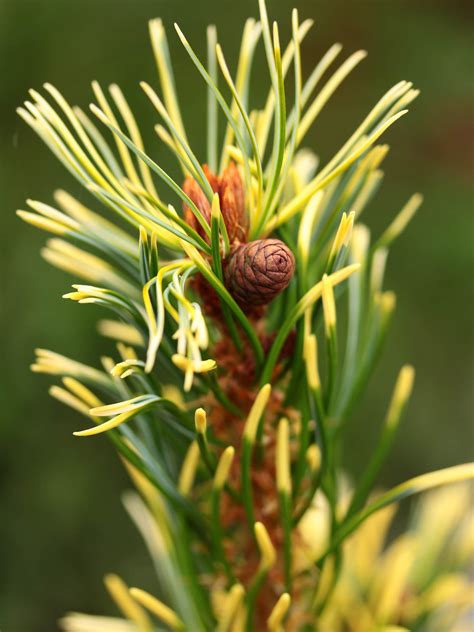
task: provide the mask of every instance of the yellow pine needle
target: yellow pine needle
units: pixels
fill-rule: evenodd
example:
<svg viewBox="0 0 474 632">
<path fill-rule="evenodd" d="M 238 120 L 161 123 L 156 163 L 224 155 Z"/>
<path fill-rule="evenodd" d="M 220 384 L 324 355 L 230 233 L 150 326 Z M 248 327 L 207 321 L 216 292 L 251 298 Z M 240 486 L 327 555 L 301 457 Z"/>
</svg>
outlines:
<svg viewBox="0 0 474 632">
<path fill-rule="evenodd" d="M 72 612 L 59 620 L 62 632 L 98 632 L 98 630 L 112 632 L 137 632 L 135 627 L 130 623 L 121 618 L 90 615 L 80 613 Z"/>
<path fill-rule="evenodd" d="M 116 128 L 120 130 L 121 128 L 108 102 L 100 85 L 97 81 L 92 81 L 92 87 L 93 91 L 99 105 L 100 109 L 94 105 L 92 110 L 100 119 L 104 123 L 110 123 Z M 137 185 L 141 186 L 141 182 L 135 167 L 128 148 L 124 142 L 114 133 L 114 139 L 118 150 L 126 173 L 128 178 Z M 99 111 L 101 116 L 98 115 Z"/>
<path fill-rule="evenodd" d="M 226 145 L 226 151 L 227 155 L 235 162 L 241 165 L 244 163 L 244 158 L 241 150 L 233 145 Z M 254 160 L 248 158 L 248 163 L 252 176 L 256 177 L 257 172 L 257 168 Z"/>
<path fill-rule="evenodd" d="M 144 395 L 140 395 L 133 398 L 114 403 L 101 406 L 92 409 L 91 412 L 94 416 L 109 416 L 117 414 L 126 413 L 135 410 L 143 405 Z"/>
<path fill-rule="evenodd" d="M 373 582 L 370 597 L 370 602 L 377 620 L 381 623 L 389 623 L 395 617 L 405 590 L 410 571 L 415 561 L 418 543 L 416 537 L 406 534 L 398 537 L 385 554 L 378 566 Z"/>
<path fill-rule="evenodd" d="M 181 620 L 174 611 L 148 592 L 138 588 L 130 588 L 130 595 L 148 610 L 158 617 L 161 621 L 167 625 L 173 630 L 181 632 L 185 629 Z"/>
<path fill-rule="evenodd" d="M 321 606 L 330 588 L 334 578 L 335 568 L 334 558 L 330 557 L 323 566 L 319 578 L 316 588 L 316 591 L 313 603 L 313 607 L 316 609 Z"/>
<path fill-rule="evenodd" d="M 315 473 L 320 469 L 322 457 L 320 448 L 316 444 L 312 444 L 306 451 L 306 460 L 311 471 L 311 472 Z"/>
<path fill-rule="evenodd" d="M 86 365 L 49 350 L 38 348 L 35 351 L 37 357 L 35 362 L 31 367 L 32 372 L 47 373 L 57 375 L 65 375 L 74 377 L 103 385 L 110 386 L 110 380 L 104 373 Z"/>
<path fill-rule="evenodd" d="M 192 367 L 193 371 L 197 373 L 203 373 L 211 371 L 217 368 L 217 363 L 212 359 L 203 360 L 199 362 L 196 362 L 178 354 L 173 354 L 171 359 L 174 364 L 179 368 L 184 371 L 185 371 Z"/>
<path fill-rule="evenodd" d="M 402 110 L 380 125 L 367 139 L 363 139 L 349 155 L 338 163 L 336 162 L 335 158 L 310 182 L 305 186 L 303 190 L 282 208 L 277 215 L 268 222 L 265 228 L 265 232 L 269 232 L 286 222 L 303 208 L 309 199 L 318 191 L 322 189 L 343 172 L 353 163 L 392 125 L 400 118 L 406 114 L 408 110 Z M 335 166 L 330 166 L 333 162 Z"/>
<path fill-rule="evenodd" d="M 283 622 L 286 615 L 289 609 L 291 602 L 291 598 L 289 593 L 283 593 L 279 598 L 277 602 L 273 608 L 267 621 L 268 628 L 269 632 L 281 632 L 283 629 Z"/>
<path fill-rule="evenodd" d="M 318 191 L 309 201 L 302 215 L 298 233 L 298 249 L 304 265 L 305 266 L 308 259 L 313 229 L 317 218 L 322 208 L 321 203 L 324 197 L 324 191 Z"/>
<path fill-rule="evenodd" d="M 136 244 L 134 239 L 127 233 L 118 227 L 112 222 L 105 219 L 81 203 L 68 193 L 62 190 L 56 190 L 54 193 L 54 198 L 63 211 L 73 218 L 88 230 L 92 230 L 95 232 L 107 237 L 107 239 L 116 244 L 128 254 L 135 255 L 136 251 Z"/>
<path fill-rule="evenodd" d="M 310 307 L 305 311 L 304 316 L 304 337 L 305 341 L 306 339 L 311 333 L 312 320 L 313 312 L 313 307 Z M 305 351 L 305 346 L 303 346 L 303 359 L 304 357 L 306 352 Z"/>
<path fill-rule="evenodd" d="M 96 297 L 90 297 L 89 293 L 81 292 L 69 292 L 61 296 L 64 298 L 70 300 L 81 302 L 86 300 L 90 300 L 93 298 L 98 298 Z"/>
<path fill-rule="evenodd" d="M 364 180 L 368 180 L 372 174 L 376 171 L 378 167 L 386 156 L 389 149 L 388 145 L 379 145 L 372 148 L 365 156 L 361 158 L 358 164 L 344 189 L 343 193 L 341 196 L 341 204 L 345 205 L 346 203 L 362 184 L 362 189 L 364 185 Z M 363 140 L 363 138 L 358 141 L 359 145 Z"/>
<path fill-rule="evenodd" d="M 305 135 L 324 106 L 338 87 L 350 73 L 367 55 L 367 51 L 360 50 L 350 56 L 331 77 L 319 93 L 303 117 L 298 128 L 297 143 L 299 145 Z"/>
<path fill-rule="evenodd" d="M 251 124 L 247 113 L 240 98 L 238 90 L 235 86 L 228 68 L 220 45 L 216 43 L 216 55 L 222 73 L 232 93 L 234 101 L 242 117 L 252 146 L 253 156 L 257 170 L 257 180 L 258 184 L 257 193 L 257 204 L 256 211 L 257 215 L 261 211 L 261 207 L 263 192 L 263 173 L 261 161 L 257 142 L 253 128 Z M 225 142 L 225 146 L 231 142 Z"/>
<path fill-rule="evenodd" d="M 200 450 L 196 441 L 193 441 L 187 451 L 179 476 L 178 485 L 178 489 L 182 495 L 187 496 L 191 493 L 200 459 Z"/>
<path fill-rule="evenodd" d="M 162 394 L 163 398 L 168 400 L 172 402 L 175 406 L 181 410 L 186 411 L 187 409 L 187 405 L 183 395 L 182 389 L 177 386 L 173 384 L 163 384 L 162 387 Z"/>
<path fill-rule="evenodd" d="M 323 288 L 323 282 L 321 281 L 312 287 L 300 300 L 297 305 L 298 309 L 298 314 L 301 315 L 321 297 Z M 328 280 L 333 287 L 347 279 L 352 274 L 358 271 L 361 265 L 357 264 L 352 264 L 335 272 L 328 276 Z"/>
<path fill-rule="evenodd" d="M 396 296 L 394 292 L 390 291 L 386 291 L 376 296 L 376 302 L 379 306 L 382 313 L 386 319 L 394 311 L 396 304 Z"/>
<path fill-rule="evenodd" d="M 376 169 L 370 173 L 356 197 L 351 206 L 352 212 L 354 212 L 356 218 L 358 218 L 372 197 L 373 194 L 377 189 L 383 178 L 384 174 L 382 170 Z"/>
<path fill-rule="evenodd" d="M 139 632 L 152 632 L 153 628 L 152 622 L 144 610 L 131 596 L 128 587 L 125 583 L 118 575 L 113 574 L 109 574 L 104 577 L 104 582 L 109 593 L 125 617 L 136 625 Z"/>
<path fill-rule="evenodd" d="M 366 145 L 367 138 L 367 133 L 371 126 L 379 117 L 383 115 L 388 105 L 395 103 L 405 93 L 410 89 L 412 84 L 405 81 L 401 81 L 386 92 L 373 108 L 348 140 L 344 144 L 336 154 L 321 171 L 320 177 L 323 178 L 342 160 L 356 147 L 360 148 Z M 371 135 L 375 140 L 381 135 L 376 133 L 380 131 L 383 126 L 386 130 L 389 125 L 395 121 L 397 116 L 406 114 L 407 110 L 400 112 L 401 108 L 397 107 L 393 111 L 398 113 L 389 115 L 385 114 L 383 121 Z"/>
<path fill-rule="evenodd" d="M 51 264 L 72 274 L 81 276 L 90 281 L 113 287 L 125 295 L 135 299 L 140 296 L 135 286 L 125 280 L 119 272 L 111 265 L 99 257 L 83 250 L 61 239 L 54 238 L 47 241 L 47 247 L 41 250 L 42 256 Z"/>
<path fill-rule="evenodd" d="M 164 330 L 165 312 L 163 294 L 163 278 L 170 272 L 177 269 L 184 269 L 189 267 L 189 262 L 181 261 L 169 264 L 161 268 L 155 278 L 147 282 L 143 287 L 142 296 L 143 302 L 145 309 L 149 331 L 149 340 L 145 368 L 145 372 L 148 373 L 152 371 L 155 361 L 157 352 L 161 342 Z M 149 293 L 154 284 L 156 288 L 156 294 L 157 312 L 156 316 Z"/>
<path fill-rule="evenodd" d="M 345 212 L 343 214 L 330 252 L 329 259 L 331 261 L 335 260 L 337 256 L 343 247 L 347 247 L 351 237 L 355 214 L 354 212 L 350 212 L 348 217 Z"/>
<path fill-rule="evenodd" d="M 219 460 L 216 470 L 213 482 L 213 488 L 218 491 L 223 488 L 227 481 L 230 470 L 235 453 L 234 447 L 228 446 L 223 452 Z"/>
<path fill-rule="evenodd" d="M 82 157 L 82 162 L 93 179 L 110 191 L 117 190 L 126 194 L 116 177 L 97 150 L 86 131 L 87 123 L 84 125 L 84 117 L 78 108 L 72 108 L 57 89 L 49 83 L 45 83 L 44 87 L 54 99 L 64 113 L 77 134 L 88 154 L 93 160 L 93 162 L 87 160 L 87 156 L 74 141 L 71 146 L 71 137 L 68 130 L 62 124 L 59 129 L 66 140 L 69 139 L 69 145 L 76 155 Z M 48 107 L 49 117 L 53 116 L 57 121 L 58 119 L 53 110 L 39 94 L 35 92 L 35 98 L 40 100 L 42 105 Z"/>
<path fill-rule="evenodd" d="M 85 430 L 73 432 L 74 436 L 90 436 L 102 433 L 114 428 L 127 421 L 145 408 L 159 400 L 157 396 L 150 395 L 146 396 L 141 395 L 128 400 L 94 408 L 89 411 L 90 415 L 96 417 L 116 415 L 104 423 Z"/>
<path fill-rule="evenodd" d="M 258 120 L 256 126 L 257 141 L 262 155 L 264 155 L 275 107 L 275 96 L 276 92 L 272 89 L 270 89 L 264 109 L 259 112 Z M 288 45 L 282 58 L 282 72 L 284 78 L 289 69 L 295 53 L 293 37 Z M 305 20 L 299 27 L 297 34 L 297 38 L 298 44 L 302 42 L 305 36 L 313 24 L 313 20 Z M 330 61 L 322 59 L 319 65 L 322 75 L 329 65 Z M 268 24 L 268 19 L 265 14 L 262 20 Z"/>
<path fill-rule="evenodd" d="M 422 203 L 423 199 L 422 195 L 416 192 L 408 201 L 382 235 L 379 240 L 378 245 L 381 246 L 388 246 L 401 234 L 412 218 Z"/>
<path fill-rule="evenodd" d="M 141 225 L 140 224 L 139 231 L 139 235 L 140 245 L 141 249 L 144 245 L 146 247 L 148 244 L 148 235 L 146 229 Z M 132 184 L 134 183 L 130 183 L 130 188 L 137 188 Z"/>
<path fill-rule="evenodd" d="M 55 220 L 41 216 L 31 212 L 22 210 L 17 210 L 16 213 L 22 220 L 42 230 L 58 235 L 62 236 L 70 232 L 71 228 Z"/>
<path fill-rule="evenodd" d="M 220 202 L 219 195 L 218 193 L 214 193 L 212 201 L 211 210 L 211 217 L 215 219 L 220 220 L 221 216 Z"/>
<path fill-rule="evenodd" d="M 110 93 L 125 123 L 131 139 L 138 148 L 144 153 L 145 150 L 141 134 L 139 128 L 127 101 L 118 85 L 112 84 L 109 88 Z M 141 175 L 147 191 L 157 198 L 158 194 L 155 188 L 149 167 L 143 161 L 139 161 L 139 167 Z"/>
<path fill-rule="evenodd" d="M 311 390 L 320 390 L 321 384 L 318 368 L 317 347 L 317 340 L 315 334 L 311 334 L 305 338 L 304 345 L 304 357 L 306 368 L 306 373 L 309 386 Z"/>
<path fill-rule="evenodd" d="M 119 352 L 123 360 L 136 360 L 138 359 L 135 351 L 132 347 L 126 345 L 122 342 L 118 342 L 117 345 L 117 349 Z"/>
<path fill-rule="evenodd" d="M 386 424 L 388 427 L 392 427 L 398 424 L 401 414 L 412 392 L 415 375 L 415 372 L 413 367 L 409 365 L 405 365 L 400 372 L 396 383 L 387 415 L 386 420 Z"/>
<path fill-rule="evenodd" d="M 252 445 L 255 441 L 258 425 L 269 399 L 271 391 L 271 384 L 266 384 L 261 388 L 249 413 L 245 426 L 243 435 Z"/>
<path fill-rule="evenodd" d="M 114 377 L 119 377 L 120 379 L 124 379 L 135 372 L 139 372 L 144 365 L 143 361 L 136 359 L 127 359 L 118 363 L 111 369 L 110 374 Z"/>
<path fill-rule="evenodd" d="M 150 85 L 143 81 L 140 82 L 140 86 L 147 96 L 152 104 L 165 122 L 172 131 L 172 134 L 168 134 L 161 126 L 156 130 L 158 134 L 164 136 L 165 141 L 173 147 L 179 157 L 184 160 L 186 164 L 190 169 L 191 174 L 195 174 L 195 164 L 193 165 L 189 158 L 191 151 L 184 138 L 173 124 L 173 122 L 166 108 L 159 97 Z"/>
<path fill-rule="evenodd" d="M 41 202 L 30 199 L 27 199 L 27 204 L 36 212 L 43 216 L 64 224 L 64 225 L 72 230 L 79 232 L 81 228 L 79 222 L 58 210 L 48 205 Z"/>
<path fill-rule="evenodd" d="M 324 315 L 326 336 L 329 338 L 334 332 L 336 324 L 336 310 L 333 287 L 327 274 L 324 274 L 322 281 L 322 298 Z"/>
<path fill-rule="evenodd" d="M 245 83 L 248 78 L 248 76 L 255 47 L 261 34 L 261 25 L 252 18 L 246 20 L 242 36 L 235 82 L 235 89 L 238 95 L 241 95 L 245 89 Z M 220 167 L 220 171 L 224 169 L 227 149 L 233 141 L 234 137 L 234 131 L 229 122 L 226 127 L 226 131 L 223 144 L 224 150 L 221 161 Z M 239 110 L 235 98 L 232 99 L 231 114 L 235 120 L 239 115 Z"/>
<path fill-rule="evenodd" d="M 153 50 L 160 79 L 162 89 L 167 110 L 173 123 L 178 130 L 181 136 L 186 140 L 186 135 L 184 126 L 182 120 L 172 74 L 172 70 L 166 61 L 168 57 L 167 53 L 168 48 L 165 30 L 160 19 L 154 19 L 149 22 L 149 32 Z"/>
<path fill-rule="evenodd" d="M 431 611 L 441 607 L 446 604 L 450 604 L 468 607 L 472 606 L 472 584 L 463 572 L 453 572 L 440 577 L 434 580 L 418 601 L 416 614 L 420 616 L 425 612 Z"/>
<path fill-rule="evenodd" d="M 388 254 L 388 248 L 377 248 L 373 255 L 370 279 L 370 286 L 371 290 L 374 294 L 382 291 L 383 280 L 385 272 L 385 268 Z"/>
<path fill-rule="evenodd" d="M 193 169 L 192 165 L 184 152 L 180 152 L 177 142 L 173 138 L 165 128 L 161 124 L 156 124 L 154 129 L 159 138 L 176 154 L 180 157 L 180 161 L 184 164 L 181 165 L 184 175 L 193 175 Z M 133 190 L 133 186 L 130 182 L 131 186 L 130 190 Z"/>
<path fill-rule="evenodd" d="M 143 504 L 143 509 L 148 515 L 148 510 L 153 516 L 154 522 L 153 529 L 159 529 L 160 535 L 159 537 L 160 541 L 158 544 L 158 538 L 153 539 L 155 544 L 168 554 L 171 546 L 169 533 L 167 527 L 166 508 L 161 494 L 157 489 L 142 472 L 132 465 L 128 459 L 120 457 L 122 462 L 129 473 L 131 479 L 141 496 L 146 502 L 146 510 Z M 126 440 L 127 446 L 136 453 L 136 449 Z"/>
<path fill-rule="evenodd" d="M 125 413 L 118 415 L 107 421 L 101 424 L 94 427 L 89 428 L 85 430 L 73 432 L 73 435 L 80 437 L 87 436 L 91 436 L 102 433 L 117 427 L 123 423 L 124 423 L 134 415 L 134 411 Z"/>
<path fill-rule="evenodd" d="M 80 382 L 72 377 L 64 377 L 62 380 L 63 384 L 75 395 L 85 402 L 90 408 L 101 406 L 103 405 L 102 401 L 91 391 Z"/>
<path fill-rule="evenodd" d="M 290 462 L 289 425 L 287 418 L 283 418 L 279 421 L 277 436 L 276 463 L 276 476 L 277 488 L 280 493 L 291 494 L 291 481 Z"/>
<path fill-rule="evenodd" d="M 370 231 L 364 224 L 356 224 L 353 231 L 351 242 L 351 253 L 353 262 L 362 264 L 366 261 L 370 240 Z"/>
<path fill-rule="evenodd" d="M 203 408 L 198 408 L 195 412 L 195 424 L 196 432 L 205 436 L 207 428 L 207 417 L 206 412 Z"/>
<path fill-rule="evenodd" d="M 267 530 L 262 522 L 256 522 L 254 526 L 254 531 L 255 535 L 261 558 L 260 563 L 260 571 L 267 572 L 275 563 L 277 558 L 277 554 Z"/>
<path fill-rule="evenodd" d="M 221 616 L 219 618 L 216 632 L 230 632 L 232 625 L 235 620 L 238 610 L 243 600 L 245 593 L 244 587 L 240 584 L 234 584 L 227 595 Z"/>
<path fill-rule="evenodd" d="M 81 399 L 70 393 L 71 392 L 56 385 L 54 385 L 49 388 L 49 394 L 56 399 L 66 405 L 86 416 L 90 418 L 90 412 L 89 414 L 90 407 Z"/>
<path fill-rule="evenodd" d="M 195 263 L 199 268 L 206 268 L 210 269 L 210 266 L 206 259 L 200 255 L 199 251 L 191 244 L 181 239 L 180 240 L 180 244 L 183 249 L 191 261 Z"/>
<path fill-rule="evenodd" d="M 105 337 L 121 341 L 130 345 L 139 346 L 144 346 L 144 339 L 140 332 L 134 327 L 126 323 L 107 319 L 101 319 L 97 326 L 98 332 Z"/>
</svg>

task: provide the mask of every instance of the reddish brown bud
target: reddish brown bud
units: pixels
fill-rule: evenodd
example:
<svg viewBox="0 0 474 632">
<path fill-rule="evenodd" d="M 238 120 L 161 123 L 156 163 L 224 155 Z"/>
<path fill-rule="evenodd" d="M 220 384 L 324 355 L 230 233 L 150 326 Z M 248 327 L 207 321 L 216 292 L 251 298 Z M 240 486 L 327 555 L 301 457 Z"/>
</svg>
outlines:
<svg viewBox="0 0 474 632">
<path fill-rule="evenodd" d="M 219 185 L 219 192 L 221 203 L 221 208 L 229 235 L 229 239 L 231 243 L 236 240 L 241 241 L 245 241 L 248 230 L 248 220 L 245 208 L 245 192 L 239 172 L 235 165 L 232 161 L 221 175 Z"/>
<path fill-rule="evenodd" d="M 268 303 L 287 287 L 293 275 L 295 264 L 294 256 L 291 251 L 282 241 L 275 239 L 263 239 L 239 245 L 234 249 L 226 263 L 225 276 L 226 286 L 237 302 L 243 306 L 263 305 Z"/>
<path fill-rule="evenodd" d="M 183 186 L 183 190 L 186 194 L 194 203 L 203 216 L 206 222 L 210 223 L 211 213 L 211 206 L 205 194 L 197 182 L 192 177 L 188 176 L 185 180 Z M 183 204 L 184 218 L 188 225 L 198 232 L 203 238 L 205 234 L 201 225 L 190 208 L 187 204 Z"/>
<path fill-rule="evenodd" d="M 239 171 L 232 161 L 219 178 L 214 174 L 207 165 L 203 165 L 203 170 L 213 191 L 219 194 L 221 212 L 226 226 L 230 242 L 241 241 L 245 240 L 248 229 L 248 222 L 245 207 L 245 193 Z M 199 185 L 194 179 L 188 176 L 183 185 L 183 189 L 200 211 L 209 224 L 211 213 L 211 206 L 209 201 Z M 205 237 L 204 231 L 189 206 L 183 204 L 185 221 L 203 237 Z"/>
<path fill-rule="evenodd" d="M 214 192 L 218 192 L 219 190 L 219 176 L 218 176 L 212 171 L 211 170 L 207 164 L 203 164 L 202 167 L 204 173 L 211 187 Z"/>
</svg>

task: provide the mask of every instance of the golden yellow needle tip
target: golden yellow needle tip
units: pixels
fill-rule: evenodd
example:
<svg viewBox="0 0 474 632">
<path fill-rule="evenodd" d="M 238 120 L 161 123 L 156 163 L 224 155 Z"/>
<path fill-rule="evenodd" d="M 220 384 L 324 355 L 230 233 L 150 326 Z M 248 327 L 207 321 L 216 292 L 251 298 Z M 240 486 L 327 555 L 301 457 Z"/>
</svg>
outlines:
<svg viewBox="0 0 474 632">
<path fill-rule="evenodd" d="M 309 466 L 312 472 L 318 471 L 321 465 L 321 450 L 316 444 L 312 444 L 308 449 L 306 453 L 306 459 Z"/>
<path fill-rule="evenodd" d="M 152 624 L 150 619 L 146 613 L 142 608 L 132 597 L 126 584 L 118 575 L 113 574 L 109 574 L 104 577 L 104 582 L 108 591 L 118 607 L 125 616 L 131 621 L 136 624 L 138 630 L 149 631 L 152 629 Z"/>
<path fill-rule="evenodd" d="M 291 598 L 289 593 L 283 593 L 278 600 L 273 609 L 267 621 L 270 632 L 276 632 L 279 630 L 282 623 L 287 613 L 291 603 Z"/>
<path fill-rule="evenodd" d="M 278 491 L 284 493 L 291 493 L 290 455 L 289 438 L 289 424 L 287 418 L 282 418 L 279 423 L 278 427 L 277 438 L 276 463 L 276 478 Z"/>
<path fill-rule="evenodd" d="M 107 124 L 109 123 L 109 121 L 105 113 L 98 107 L 93 103 L 92 102 L 89 106 L 89 107 L 92 113 L 103 122 Z"/>
<path fill-rule="evenodd" d="M 263 570 L 267 570 L 275 564 L 276 560 L 276 551 L 267 530 L 262 522 L 256 522 L 254 526 L 254 531 L 261 557 L 261 566 Z"/>
<path fill-rule="evenodd" d="M 412 389 L 415 375 L 415 371 L 413 366 L 409 365 L 405 365 L 401 370 L 398 378 L 396 387 L 395 396 L 396 401 L 401 401 L 406 400 L 410 396 Z"/>
<path fill-rule="evenodd" d="M 196 430 L 198 434 L 205 434 L 207 427 L 207 417 L 206 412 L 203 408 L 198 408 L 195 412 L 195 424 Z"/>
<path fill-rule="evenodd" d="M 311 334 L 304 340 L 304 357 L 306 368 L 307 378 L 309 387 L 314 391 L 320 389 L 321 384 L 318 367 L 317 340 L 315 334 Z"/>
<path fill-rule="evenodd" d="M 215 193 L 213 197 L 212 204 L 211 213 L 213 218 L 218 219 L 219 219 L 221 214 L 219 194 Z"/>
<path fill-rule="evenodd" d="M 129 592 L 134 599 L 158 617 L 164 623 L 174 630 L 184 630 L 183 625 L 181 621 L 174 611 L 152 595 L 141 589 L 132 587 Z"/>
<path fill-rule="evenodd" d="M 187 496 L 192 489 L 194 482 L 196 473 L 200 458 L 200 450 L 197 442 L 193 440 L 187 452 L 179 475 L 178 486 L 179 491 L 183 496 Z"/>
<path fill-rule="evenodd" d="M 256 434 L 259 422 L 267 404 L 271 391 L 271 384 L 265 384 L 260 390 L 257 396 L 248 416 L 244 430 L 244 437 L 252 443 L 255 441 Z"/>
<path fill-rule="evenodd" d="M 215 474 L 213 484 L 214 489 L 219 490 L 224 486 L 227 480 L 232 462 L 235 454 L 235 450 L 233 446 L 228 446 L 223 452 L 218 463 Z"/>
<path fill-rule="evenodd" d="M 404 408 L 411 394 L 413 387 L 415 376 L 415 369 L 410 365 L 406 365 L 400 370 L 394 390 L 388 413 L 386 422 L 388 426 L 397 426 Z"/>
<path fill-rule="evenodd" d="M 326 326 L 326 335 L 329 335 L 336 325 L 336 308 L 333 287 L 327 274 L 324 274 L 322 281 L 322 298 L 325 322 Z"/>
</svg>

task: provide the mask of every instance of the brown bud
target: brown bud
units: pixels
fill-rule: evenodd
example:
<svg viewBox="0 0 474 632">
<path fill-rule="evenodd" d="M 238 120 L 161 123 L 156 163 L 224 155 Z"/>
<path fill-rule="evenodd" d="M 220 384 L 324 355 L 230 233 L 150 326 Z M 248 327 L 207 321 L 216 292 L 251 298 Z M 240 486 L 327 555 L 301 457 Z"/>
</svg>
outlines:
<svg viewBox="0 0 474 632">
<path fill-rule="evenodd" d="M 292 252 L 282 241 L 275 239 L 263 239 L 239 245 L 234 249 L 226 263 L 225 274 L 226 286 L 237 302 L 244 307 L 267 304 L 288 286 L 294 272 L 295 262 Z"/>
<path fill-rule="evenodd" d="M 194 203 L 203 216 L 206 221 L 210 224 L 211 214 L 211 206 L 205 194 L 198 183 L 192 178 L 192 177 L 187 176 L 183 185 L 183 190 L 186 194 Z M 205 234 L 204 230 L 191 209 L 187 204 L 183 204 L 184 218 L 188 225 L 198 232 L 203 238 Z"/>
<path fill-rule="evenodd" d="M 239 171 L 232 161 L 219 177 L 214 174 L 207 165 L 203 165 L 203 170 L 213 191 L 219 194 L 221 212 L 226 226 L 230 242 L 245 241 L 248 229 L 248 221 L 245 206 L 245 193 Z M 208 223 L 210 223 L 211 211 L 211 206 L 206 196 L 197 182 L 188 175 L 183 185 L 183 189 L 200 211 Z M 183 204 L 185 221 L 203 237 L 205 237 L 204 231 L 189 206 Z"/>
<path fill-rule="evenodd" d="M 248 230 L 248 219 L 245 207 L 245 194 L 243 184 L 238 170 L 234 163 L 230 162 L 228 166 L 223 172 L 219 180 L 219 192 L 222 212 L 229 235 L 229 239 L 231 243 L 236 240 L 241 241 L 245 241 Z"/>
</svg>

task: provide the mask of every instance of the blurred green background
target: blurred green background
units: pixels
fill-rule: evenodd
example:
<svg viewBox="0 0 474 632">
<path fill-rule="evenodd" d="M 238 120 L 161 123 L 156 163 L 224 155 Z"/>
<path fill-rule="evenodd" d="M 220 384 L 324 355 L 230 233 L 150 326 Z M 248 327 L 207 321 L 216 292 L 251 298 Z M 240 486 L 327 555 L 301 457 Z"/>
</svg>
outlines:
<svg viewBox="0 0 474 632">
<path fill-rule="evenodd" d="M 14 114 L 30 87 L 40 88 L 46 80 L 56 85 L 69 100 L 86 108 L 91 99 L 90 80 L 119 83 L 138 113 L 150 152 L 161 160 L 170 160 L 153 136 L 155 116 L 137 85 L 143 78 L 156 84 L 147 31 L 147 19 L 161 15 L 168 28 L 183 111 L 195 148 L 203 152 L 205 89 L 171 29 L 175 19 L 198 50 L 204 52 L 206 24 L 215 22 L 228 60 L 235 58 L 244 19 L 257 13 L 255 0 L 93 0 L 0 0 L 0 72 L 1 326 L 0 435 L 0 629 L 4 632 L 44 632 L 57 629 L 56 620 L 68 609 L 113 614 L 114 610 L 101 584 L 104 572 L 117 571 L 133 584 L 147 585 L 152 575 L 142 543 L 121 507 L 120 494 L 129 484 L 108 443 L 102 438 L 80 442 L 71 435 L 78 422 L 76 415 L 47 396 L 48 378 L 29 373 L 34 346 L 51 348 L 91 363 L 109 347 L 94 332 L 95 311 L 60 300 L 73 280 L 45 263 L 38 254 L 46 236 L 20 222 L 13 213 L 29 197 L 50 203 L 52 191 L 61 186 L 88 198 L 30 129 Z M 361 47 L 369 50 L 369 58 L 350 76 L 318 120 L 306 143 L 327 159 L 386 89 L 403 78 L 410 80 L 423 92 L 408 115 L 385 137 L 392 148 L 385 165 L 386 182 L 364 218 L 376 236 L 416 189 L 425 195 L 424 206 L 391 253 L 386 287 L 398 292 L 397 312 L 386 352 L 351 428 L 347 468 L 357 474 L 366 459 L 400 365 L 408 360 L 417 367 L 416 391 L 391 458 L 383 472 L 383 485 L 393 484 L 421 472 L 469 460 L 472 456 L 472 410 L 473 190 L 470 181 L 473 169 L 472 14 L 469 2 L 388 0 L 347 2 L 299 0 L 300 17 L 313 17 L 317 23 L 302 49 L 306 73 L 334 41 L 343 42 L 346 55 Z M 292 0 L 269 0 L 269 10 L 288 37 Z M 253 78 L 255 99 L 263 98 L 263 62 L 258 63 Z"/>
</svg>

